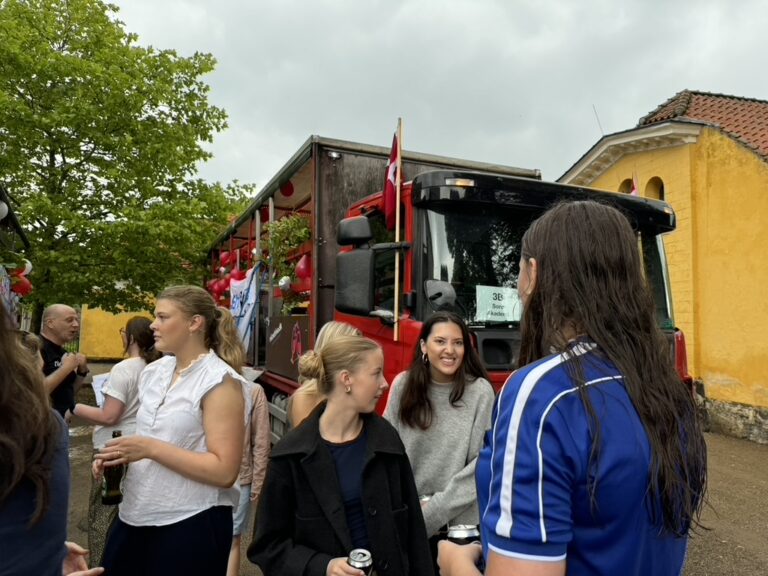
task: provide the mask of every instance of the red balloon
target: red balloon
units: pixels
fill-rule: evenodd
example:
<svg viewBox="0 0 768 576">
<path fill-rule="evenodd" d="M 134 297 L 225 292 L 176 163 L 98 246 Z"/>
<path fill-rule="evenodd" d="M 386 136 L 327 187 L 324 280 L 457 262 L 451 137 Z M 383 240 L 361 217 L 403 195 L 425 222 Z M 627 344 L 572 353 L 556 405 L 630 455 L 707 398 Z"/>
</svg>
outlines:
<svg viewBox="0 0 768 576">
<path fill-rule="evenodd" d="M 280 191 L 283 196 L 287 198 L 288 197 L 292 196 L 294 192 L 294 188 L 292 182 L 289 180 L 280 187 Z"/>
<path fill-rule="evenodd" d="M 227 291 L 229 287 L 229 282 L 228 278 L 221 278 L 216 281 L 214 288 L 214 292 L 219 295 L 223 295 L 223 293 Z"/>
<path fill-rule="evenodd" d="M 214 286 L 218 279 L 214 278 L 210 278 L 206 283 L 206 287 L 210 293 L 214 291 Z"/>
<path fill-rule="evenodd" d="M 220 254 L 220 259 L 221 265 L 225 267 L 229 265 L 231 261 L 231 256 L 230 252 L 226 251 L 222 251 Z"/>
<path fill-rule="evenodd" d="M 311 259 L 308 254 L 304 254 L 300 259 L 297 264 L 295 269 L 296 277 L 300 279 L 307 279 L 311 277 L 312 273 L 312 268 Z"/>
<path fill-rule="evenodd" d="M 236 268 L 231 271 L 230 278 L 233 280 L 241 280 L 245 279 L 246 275 L 246 272 L 238 268 Z"/>
<path fill-rule="evenodd" d="M 12 282 L 11 290 L 15 293 L 22 297 L 28 296 L 33 290 L 33 286 L 31 282 L 26 277 L 22 276 L 17 276 Z"/>
<path fill-rule="evenodd" d="M 262 225 L 268 222 L 269 220 L 269 207 L 265 206 L 260 209 L 260 218 Z"/>
</svg>

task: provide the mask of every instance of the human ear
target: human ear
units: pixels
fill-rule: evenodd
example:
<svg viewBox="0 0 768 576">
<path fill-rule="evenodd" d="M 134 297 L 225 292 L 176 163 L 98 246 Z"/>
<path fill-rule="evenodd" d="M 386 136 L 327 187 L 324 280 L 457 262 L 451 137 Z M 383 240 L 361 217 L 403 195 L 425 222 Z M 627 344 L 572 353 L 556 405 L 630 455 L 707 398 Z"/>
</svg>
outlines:
<svg viewBox="0 0 768 576">
<path fill-rule="evenodd" d="M 195 314 L 197 315 L 192 316 L 190 320 L 189 328 L 189 332 L 192 333 L 200 331 L 203 329 L 203 316 Z"/>
<path fill-rule="evenodd" d="M 535 258 L 529 258 L 527 264 L 527 269 L 529 277 L 529 283 L 527 289 L 527 295 L 530 295 L 533 291 L 536 285 L 538 268 L 538 264 Z"/>
</svg>

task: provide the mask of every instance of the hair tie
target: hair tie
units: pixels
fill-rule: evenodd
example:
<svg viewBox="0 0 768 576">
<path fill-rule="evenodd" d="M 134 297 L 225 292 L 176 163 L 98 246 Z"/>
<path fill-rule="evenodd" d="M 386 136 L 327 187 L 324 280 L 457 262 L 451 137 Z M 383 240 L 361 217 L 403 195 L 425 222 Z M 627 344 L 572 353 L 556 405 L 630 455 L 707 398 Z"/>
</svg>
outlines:
<svg viewBox="0 0 768 576">
<path fill-rule="evenodd" d="M 222 316 L 223 313 L 221 308 L 220 307 L 216 307 L 215 309 L 214 316 L 216 320 L 220 320 Z"/>
</svg>

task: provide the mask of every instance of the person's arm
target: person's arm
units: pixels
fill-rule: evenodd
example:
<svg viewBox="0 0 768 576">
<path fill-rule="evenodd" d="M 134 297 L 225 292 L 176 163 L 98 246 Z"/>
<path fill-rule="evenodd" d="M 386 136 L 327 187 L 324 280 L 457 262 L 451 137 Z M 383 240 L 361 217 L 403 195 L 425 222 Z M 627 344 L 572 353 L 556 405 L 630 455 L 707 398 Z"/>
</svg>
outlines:
<svg viewBox="0 0 768 576">
<path fill-rule="evenodd" d="M 134 384 L 137 374 L 126 368 L 125 364 L 121 362 L 113 367 L 109 374 L 108 380 L 102 391 L 104 395 L 104 402 L 101 408 L 80 403 L 75 405 L 72 410 L 72 414 L 82 418 L 90 423 L 111 426 L 117 424 L 121 419 L 129 402 L 130 391 L 135 389 Z"/>
<path fill-rule="evenodd" d="M 187 478 L 206 484 L 224 488 L 231 487 L 237 479 L 243 451 L 244 427 L 244 399 L 240 382 L 229 376 L 225 376 L 222 383 L 211 389 L 202 400 L 203 422 L 207 451 L 202 453 L 191 451 L 157 439 L 139 436 L 129 436 L 111 440 L 97 455 L 108 466 L 127 463 L 149 458 Z"/>
<path fill-rule="evenodd" d="M 105 394 L 104 404 L 101 408 L 80 403 L 75 405 L 72 410 L 72 414 L 90 423 L 108 426 L 112 426 L 118 423 L 121 419 L 125 411 L 126 406 L 122 401 Z"/>
<path fill-rule="evenodd" d="M 252 502 L 258 500 L 265 477 L 270 449 L 271 439 L 268 403 L 263 389 L 258 383 L 254 395 L 254 407 L 252 412 L 251 429 L 252 464 L 252 476 L 250 497 Z"/>
<path fill-rule="evenodd" d="M 564 560 L 552 562 L 519 559 L 501 555 L 491 550 L 488 559 L 484 576 L 561 576 L 565 575 L 566 564 Z M 477 544 L 458 545 L 446 540 L 438 542 L 438 562 L 441 576 L 483 576 L 477 566 L 483 549 Z"/>
<path fill-rule="evenodd" d="M 67 353 L 62 357 L 60 366 L 49 374 L 45 376 L 44 383 L 45 389 L 48 394 L 52 393 L 78 366 L 78 361 L 76 355 Z"/>
</svg>

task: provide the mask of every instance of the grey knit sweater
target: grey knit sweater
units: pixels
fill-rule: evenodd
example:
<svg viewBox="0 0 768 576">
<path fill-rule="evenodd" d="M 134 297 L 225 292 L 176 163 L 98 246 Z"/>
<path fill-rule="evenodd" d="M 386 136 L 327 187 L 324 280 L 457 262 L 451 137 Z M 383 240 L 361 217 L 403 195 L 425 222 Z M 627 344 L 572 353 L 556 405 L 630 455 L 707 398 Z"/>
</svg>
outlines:
<svg viewBox="0 0 768 576">
<path fill-rule="evenodd" d="M 400 421 L 399 410 L 405 372 L 396 377 L 392 385 L 384 417 L 397 429 L 404 444 L 413 469 L 417 489 L 420 495 L 432 495 L 423 512 L 428 536 L 434 535 L 444 524 L 479 524 L 479 518 L 474 474 L 477 457 L 481 447 L 485 431 L 490 428 L 494 396 L 494 392 L 489 382 L 481 378 L 467 384 L 462 398 L 456 406 L 452 406 L 449 400 L 451 385 L 434 383 L 430 385 L 428 392 L 434 411 L 432 423 L 428 429 L 412 428 Z"/>
</svg>

